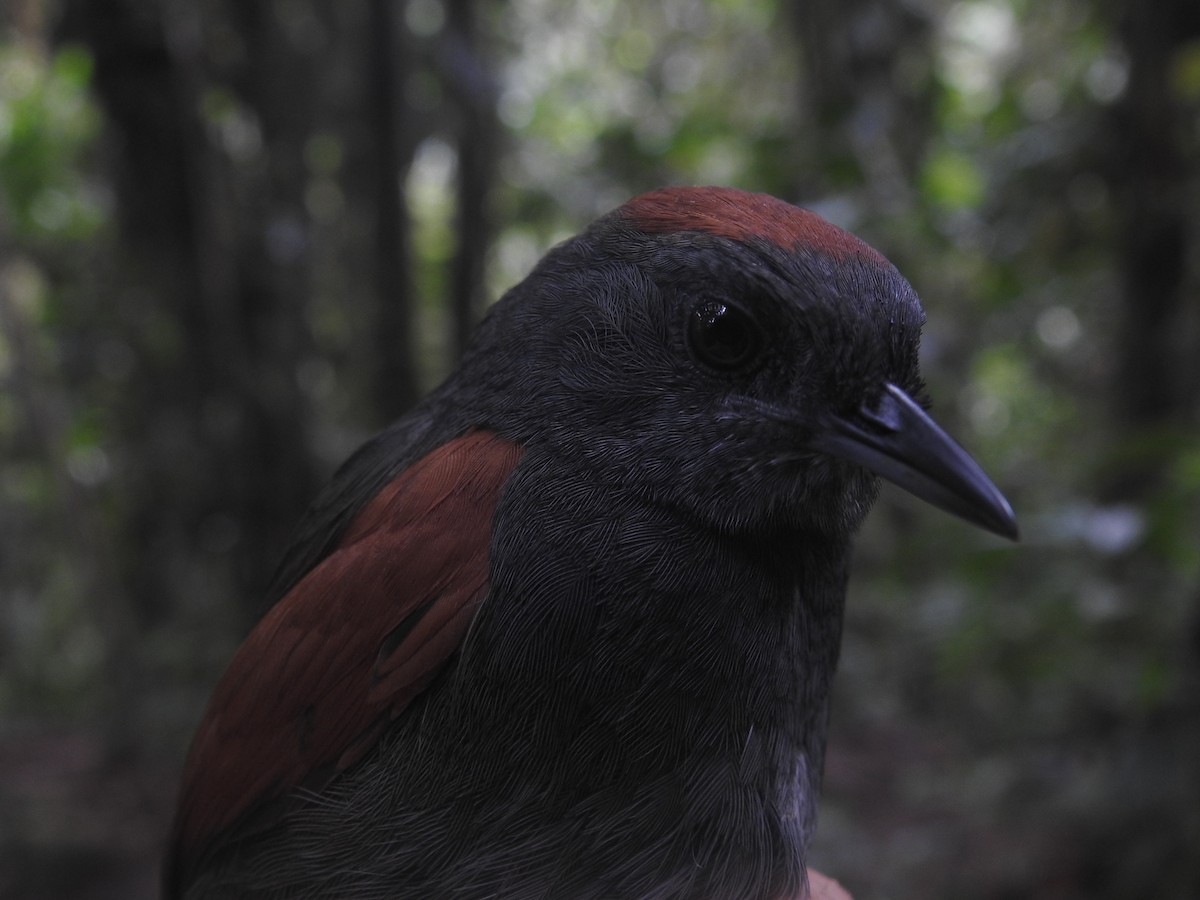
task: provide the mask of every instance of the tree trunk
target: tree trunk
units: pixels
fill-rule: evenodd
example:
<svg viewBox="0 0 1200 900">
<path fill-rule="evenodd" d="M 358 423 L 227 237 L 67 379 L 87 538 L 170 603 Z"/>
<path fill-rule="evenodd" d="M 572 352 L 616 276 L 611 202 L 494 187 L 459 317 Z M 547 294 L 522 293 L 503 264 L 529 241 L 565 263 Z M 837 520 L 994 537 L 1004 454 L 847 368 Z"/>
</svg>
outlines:
<svg viewBox="0 0 1200 900">
<path fill-rule="evenodd" d="M 459 114 L 457 139 L 458 163 L 457 198 L 457 247 L 453 262 L 451 286 L 451 308 L 453 319 L 453 351 L 456 358 L 462 355 L 483 305 L 486 258 L 493 232 L 489 202 L 489 197 L 494 177 L 500 130 L 496 114 L 497 88 L 487 63 L 484 43 L 481 39 L 475 0 L 449 0 L 447 30 L 442 61 L 444 77 Z"/>
<path fill-rule="evenodd" d="M 414 292 L 410 218 L 401 192 L 414 147 L 410 132 L 411 118 L 400 87 L 409 69 L 409 48 L 396 24 L 394 0 L 370 0 L 368 27 L 368 106 L 375 165 L 375 241 L 376 307 L 375 350 L 377 357 L 374 391 L 376 412 L 384 422 L 395 418 L 415 403 L 418 397 L 414 319 Z"/>
</svg>

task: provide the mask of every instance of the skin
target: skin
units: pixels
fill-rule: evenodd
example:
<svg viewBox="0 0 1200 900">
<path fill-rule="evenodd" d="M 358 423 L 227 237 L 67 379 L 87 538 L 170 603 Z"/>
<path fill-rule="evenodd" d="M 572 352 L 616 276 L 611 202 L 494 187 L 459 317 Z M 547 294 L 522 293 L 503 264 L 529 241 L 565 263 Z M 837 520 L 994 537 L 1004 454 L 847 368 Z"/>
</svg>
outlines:
<svg viewBox="0 0 1200 900">
<path fill-rule="evenodd" d="M 168 868 L 168 895 L 185 897 L 600 898 L 763 900 L 802 896 L 822 771 L 830 692 L 840 641 L 850 538 L 875 499 L 875 476 L 818 448 L 821 435 L 879 397 L 886 383 L 920 396 L 917 351 L 923 314 L 912 288 L 877 252 L 813 215 L 769 198 L 720 189 L 670 189 L 636 199 L 555 250 L 492 310 L 457 372 L 420 407 L 354 455 L 310 511 L 270 591 L 274 606 L 243 647 L 216 693 L 189 758 Z M 697 326 L 715 302 L 734 307 L 731 332 Z"/>
</svg>

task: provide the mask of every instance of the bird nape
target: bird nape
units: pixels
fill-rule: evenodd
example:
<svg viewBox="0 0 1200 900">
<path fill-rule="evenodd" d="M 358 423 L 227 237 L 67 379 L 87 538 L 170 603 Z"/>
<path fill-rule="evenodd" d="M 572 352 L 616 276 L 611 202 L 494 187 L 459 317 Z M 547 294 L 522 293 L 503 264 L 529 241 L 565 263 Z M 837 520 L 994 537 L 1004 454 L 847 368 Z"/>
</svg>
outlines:
<svg viewBox="0 0 1200 900">
<path fill-rule="evenodd" d="M 214 692 L 186 762 L 166 870 L 170 897 L 467 898 L 783 900 L 807 895 L 806 857 L 822 774 L 831 682 L 839 652 L 850 538 L 875 499 L 878 475 L 1000 536 L 1017 537 L 1012 509 L 974 461 L 925 413 L 917 353 L 923 313 L 913 289 L 877 251 L 813 214 L 770 197 L 721 188 L 668 188 L 636 198 L 554 249 L 489 312 L 456 372 L 417 408 L 351 456 L 307 513 L 269 591 L 269 610 L 242 645 Z"/>
</svg>

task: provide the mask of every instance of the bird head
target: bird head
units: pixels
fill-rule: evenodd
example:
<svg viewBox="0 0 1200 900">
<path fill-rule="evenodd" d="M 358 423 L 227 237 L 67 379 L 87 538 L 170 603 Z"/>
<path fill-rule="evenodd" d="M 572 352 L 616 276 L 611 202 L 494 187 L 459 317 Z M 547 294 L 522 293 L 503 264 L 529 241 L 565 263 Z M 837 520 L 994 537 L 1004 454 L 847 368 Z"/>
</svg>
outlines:
<svg viewBox="0 0 1200 900">
<path fill-rule="evenodd" d="M 1017 536 L 1011 507 L 975 462 L 925 413 L 917 353 L 924 316 L 915 291 L 890 263 L 870 246 L 812 213 L 765 195 L 720 188 L 674 187 L 639 196 L 548 254 L 528 278 L 498 303 L 450 389 L 459 404 L 468 396 L 525 446 L 545 445 L 656 503 L 674 507 L 721 531 L 754 533 L 783 528 L 844 537 L 855 529 L 872 504 L 880 475 L 928 501 L 1003 536 Z"/>
</svg>

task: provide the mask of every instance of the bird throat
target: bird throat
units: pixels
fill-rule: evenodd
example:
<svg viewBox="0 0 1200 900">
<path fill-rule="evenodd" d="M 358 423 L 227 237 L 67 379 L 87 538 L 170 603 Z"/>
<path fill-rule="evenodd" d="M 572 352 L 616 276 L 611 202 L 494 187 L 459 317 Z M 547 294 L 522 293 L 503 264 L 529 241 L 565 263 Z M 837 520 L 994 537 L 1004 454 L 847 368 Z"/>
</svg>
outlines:
<svg viewBox="0 0 1200 900">
<path fill-rule="evenodd" d="M 539 840 L 564 843 L 556 856 L 587 877 L 577 884 L 610 884 L 610 896 L 784 896 L 799 893 L 821 783 L 831 683 L 837 659 L 845 594 L 846 543 L 794 532 L 733 538 L 631 497 L 613 496 L 591 516 L 579 515 L 585 500 L 546 495 L 547 473 L 524 472 L 510 486 L 497 517 L 493 589 L 460 660 L 458 721 L 486 722 L 499 736 L 480 787 L 532 803 L 523 815 L 544 820 Z M 538 533 L 506 528 L 508 515 L 543 524 Z M 533 571 L 507 562 L 537 557 L 544 565 Z M 563 882 L 553 896 L 575 897 Z"/>
</svg>

